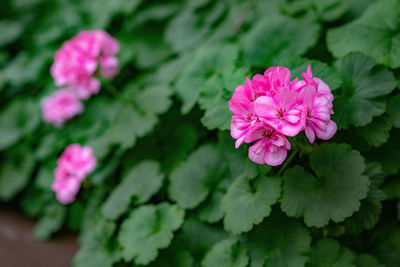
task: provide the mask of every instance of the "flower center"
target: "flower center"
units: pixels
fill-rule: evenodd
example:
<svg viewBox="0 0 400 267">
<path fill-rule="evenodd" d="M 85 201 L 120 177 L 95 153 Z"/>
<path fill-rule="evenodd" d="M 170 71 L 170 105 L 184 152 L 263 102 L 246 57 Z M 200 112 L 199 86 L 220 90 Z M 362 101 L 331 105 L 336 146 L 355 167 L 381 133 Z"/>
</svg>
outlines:
<svg viewBox="0 0 400 267">
<path fill-rule="evenodd" d="M 285 114 L 284 110 L 280 109 L 279 111 L 278 109 L 278 113 L 277 116 L 280 120 L 284 120 L 284 112 Z"/>
</svg>

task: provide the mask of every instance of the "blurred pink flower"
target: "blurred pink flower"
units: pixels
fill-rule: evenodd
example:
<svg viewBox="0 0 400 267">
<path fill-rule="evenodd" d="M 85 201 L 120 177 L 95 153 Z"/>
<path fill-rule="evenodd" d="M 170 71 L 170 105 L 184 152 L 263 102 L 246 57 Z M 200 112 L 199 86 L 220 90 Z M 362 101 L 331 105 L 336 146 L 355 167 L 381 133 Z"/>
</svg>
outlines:
<svg viewBox="0 0 400 267">
<path fill-rule="evenodd" d="M 43 99 L 41 105 L 42 109 L 43 119 L 45 122 L 53 124 L 57 127 L 61 127 L 66 121 L 83 112 L 83 106 L 81 102 L 76 97 L 74 93 L 68 90 L 64 89 L 60 89 L 54 93 L 50 96 Z"/>
<path fill-rule="evenodd" d="M 57 167 L 55 170 L 55 179 L 51 187 L 56 193 L 56 196 L 59 201 L 64 204 L 68 204 L 74 201 L 75 197 L 79 190 L 81 182 L 85 179 L 87 175 L 93 171 L 96 165 L 96 160 L 93 154 L 92 148 L 87 146 L 82 147 L 78 144 L 70 144 L 64 151 L 57 162 Z"/>
<path fill-rule="evenodd" d="M 118 74 L 119 70 L 118 61 L 115 56 L 119 49 L 119 45 L 118 41 L 102 30 L 95 30 L 91 31 L 83 31 L 70 40 L 64 43 L 60 49 L 56 52 L 54 62 L 51 68 L 51 73 L 57 86 L 64 86 L 74 90 L 79 98 L 83 99 L 87 99 L 93 94 L 97 94 L 100 90 L 100 83 L 98 79 L 94 77 L 97 72 L 107 78 L 111 78 Z"/>
</svg>

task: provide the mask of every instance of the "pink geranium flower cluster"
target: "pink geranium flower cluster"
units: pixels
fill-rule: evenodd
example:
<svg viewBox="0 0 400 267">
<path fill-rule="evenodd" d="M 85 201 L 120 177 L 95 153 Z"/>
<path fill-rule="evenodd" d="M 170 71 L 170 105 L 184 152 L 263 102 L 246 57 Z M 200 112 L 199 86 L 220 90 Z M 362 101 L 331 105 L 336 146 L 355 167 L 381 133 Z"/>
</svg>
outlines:
<svg viewBox="0 0 400 267">
<path fill-rule="evenodd" d="M 118 41 L 102 30 L 94 30 L 92 31 L 83 31 L 69 41 L 65 42 L 55 55 L 55 60 L 51 68 L 51 74 L 55 81 L 56 86 L 63 87 L 66 89 L 61 89 L 43 100 L 42 104 L 43 118 L 45 122 L 53 124 L 58 127 L 62 126 L 67 120 L 75 116 L 83 111 L 83 106 L 80 101 L 83 99 L 88 99 L 91 95 L 99 93 L 101 85 L 98 76 L 100 75 L 106 78 L 111 78 L 115 76 L 119 73 L 119 66 L 117 58 L 115 56 L 119 50 L 119 45 Z"/>
<path fill-rule="evenodd" d="M 56 197 L 58 201 L 64 204 L 68 204 L 74 201 L 76 196 L 79 191 L 81 183 L 86 177 L 90 173 L 93 171 L 96 165 L 96 160 L 93 154 L 93 151 L 91 147 L 82 147 L 78 144 L 71 144 L 66 148 L 57 162 L 57 167 L 55 170 L 55 179 L 51 187 L 54 192 L 56 192 Z"/>
<path fill-rule="evenodd" d="M 310 143 L 314 143 L 316 135 L 319 139 L 328 140 L 336 133 L 337 125 L 331 120 L 333 96 L 328 85 L 318 78 L 313 76 L 309 65 L 306 73 L 302 73 L 302 80 L 295 79 L 291 81 L 290 69 L 278 66 L 268 68 L 263 75 L 257 74 L 251 80 L 247 77 L 244 84 L 237 87 L 229 103 L 229 108 L 234 115 L 231 122 L 231 136 L 236 139 L 236 149 L 243 143 L 258 141 L 249 148 L 249 158 L 260 165 L 266 163 L 272 166 L 279 165 L 283 163 L 291 146 L 286 136 L 292 137 L 298 135 L 303 129 Z"/>
</svg>

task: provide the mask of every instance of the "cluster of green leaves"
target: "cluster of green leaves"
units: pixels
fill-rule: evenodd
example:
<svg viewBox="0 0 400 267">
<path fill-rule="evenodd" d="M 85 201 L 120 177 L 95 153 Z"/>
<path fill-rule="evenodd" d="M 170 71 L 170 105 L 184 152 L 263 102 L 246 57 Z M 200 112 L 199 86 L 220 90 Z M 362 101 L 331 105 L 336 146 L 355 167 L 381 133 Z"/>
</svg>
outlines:
<svg viewBox="0 0 400 267">
<path fill-rule="evenodd" d="M 400 68 L 400 0 L 250 0 L 174 0 L 170 1 L 76 0 L 5 0 L 0 3 L 2 19 L 0 23 L 0 201 L 16 199 L 25 213 L 39 219 L 34 233 L 37 238 L 47 239 L 64 227 L 79 233 L 81 246 L 72 263 L 75 267 L 141 265 L 160 266 L 400 266 L 400 95 L 398 91 Z M 237 85 L 244 83 L 245 79 L 273 65 L 290 67 L 294 78 L 306 70 L 307 64 L 311 64 L 314 75 L 321 78 L 330 86 L 335 97 L 333 120 L 338 124 L 338 132 L 332 140 L 309 145 L 303 135 L 291 140 L 293 149 L 283 167 L 259 166 L 247 158 L 247 144 L 236 150 L 229 132 L 231 115 L 228 102 Z M 119 92 L 118 98 L 105 91 L 85 102 L 86 111 L 59 129 L 44 124 L 40 118 L 40 100 L 56 89 L 49 72 L 53 54 L 63 43 L 83 29 L 104 29 L 119 40 L 121 73 L 112 81 L 103 81 L 104 86 L 111 82 Z M 58 204 L 50 188 L 57 159 L 67 145 L 75 142 L 92 146 L 98 161 L 97 169 L 84 181 L 77 200 L 69 206 Z"/>
</svg>

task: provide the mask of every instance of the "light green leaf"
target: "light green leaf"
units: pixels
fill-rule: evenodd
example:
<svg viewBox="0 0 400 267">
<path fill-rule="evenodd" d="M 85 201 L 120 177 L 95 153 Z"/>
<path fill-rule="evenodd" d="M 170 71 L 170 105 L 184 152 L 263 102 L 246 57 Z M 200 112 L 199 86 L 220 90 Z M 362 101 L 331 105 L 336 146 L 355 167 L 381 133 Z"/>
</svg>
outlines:
<svg viewBox="0 0 400 267">
<path fill-rule="evenodd" d="M 210 223 L 214 223 L 217 222 L 223 218 L 223 212 L 221 207 L 221 203 L 223 198 L 225 194 L 219 190 L 214 190 L 216 191 L 212 192 L 208 199 L 199 207 L 198 214 L 200 220 Z"/>
<path fill-rule="evenodd" d="M 133 198 L 135 204 L 141 204 L 147 202 L 160 188 L 164 179 L 164 175 L 161 173 L 159 164 L 154 161 L 147 160 L 140 163 L 132 168 L 124 177 L 121 183 L 117 185 L 102 207 L 102 213 L 107 219 L 116 220 L 119 216 L 125 212 L 130 205 L 132 198 Z"/>
<path fill-rule="evenodd" d="M 53 234 L 60 229 L 64 222 L 67 210 L 66 207 L 59 203 L 54 201 L 45 208 L 43 216 L 39 220 L 35 226 L 34 233 L 35 238 L 42 240 L 49 239 L 51 236 Z"/>
<path fill-rule="evenodd" d="M 39 104 L 35 101 L 28 100 L 24 99 L 18 99 L 5 107 L 3 111 L 0 115 L 0 150 L 4 149 L 13 145 L 26 135 L 30 133 L 36 129 L 40 122 L 40 109 Z"/>
<path fill-rule="evenodd" d="M 185 114 L 189 112 L 195 105 L 201 92 L 205 86 L 205 81 L 215 73 L 227 68 L 232 69 L 238 57 L 238 48 L 235 44 L 222 43 L 224 44 L 212 45 L 203 45 L 195 51 L 193 55 L 188 55 L 191 59 L 181 73 L 175 85 L 175 89 L 183 101 L 183 105 L 181 111 Z"/>
<path fill-rule="evenodd" d="M 5 154 L 5 158 L 1 160 L 0 169 L 0 200 L 9 201 L 18 193 L 24 188 L 29 181 L 35 163 L 30 148 L 23 146 L 19 146 L 14 148 L 9 153 Z"/>
<path fill-rule="evenodd" d="M 290 15 L 294 15 L 298 14 L 302 12 L 306 12 L 308 11 L 314 13 L 318 19 L 324 22 L 331 22 L 338 19 L 345 14 L 348 8 L 347 3 L 341 0 L 297 0 L 299 1 L 290 2 L 283 6 L 284 11 Z"/>
<path fill-rule="evenodd" d="M 229 187 L 228 191 L 223 200 L 222 204 L 222 208 L 225 214 L 224 219 L 224 226 L 226 230 L 231 232 L 236 235 L 240 233 L 249 231 L 253 226 L 258 224 L 271 213 L 271 206 L 276 203 L 280 195 L 281 189 L 281 180 L 278 178 L 261 176 L 256 179 L 250 179 L 244 176 L 242 176 L 237 178 L 235 182 Z"/>
<path fill-rule="evenodd" d="M 399 24 L 400 18 L 400 2 L 397 0 L 382 0 L 370 5 L 363 15 L 358 19 L 346 25 L 328 31 L 327 40 L 328 47 L 335 57 L 341 57 L 349 53 L 358 51 L 372 57 L 378 62 L 386 65 L 392 68 L 396 68 L 400 67 L 400 28 Z"/>
<path fill-rule="evenodd" d="M 350 125 L 361 126 L 365 126 L 372 122 L 373 117 L 381 115 L 385 110 L 385 104 L 375 98 L 381 96 L 388 94 L 393 91 L 397 83 L 391 71 L 381 66 L 377 66 L 374 60 L 359 53 L 354 53 L 336 61 L 336 67 L 342 78 L 341 94 L 337 95 L 334 101 L 334 109 L 335 113 L 332 119 L 337 123 L 339 128 L 347 129 Z"/>
<path fill-rule="evenodd" d="M 151 131 L 158 121 L 158 116 L 168 110 L 172 103 L 170 98 L 172 91 L 169 87 L 164 84 L 148 84 L 145 89 L 134 81 L 126 85 L 121 97 L 124 99 L 124 104 L 120 105 L 120 109 L 116 114 L 111 125 L 108 129 L 108 134 L 111 143 L 120 144 L 122 148 L 126 149 L 132 147 L 135 143 L 137 137 L 141 137 Z"/>
<path fill-rule="evenodd" d="M 287 215 L 295 217 L 303 216 L 305 224 L 309 226 L 321 227 L 328 224 L 329 220 L 336 222 L 340 222 L 351 215 L 360 208 L 360 200 L 367 196 L 368 189 L 370 182 L 367 176 L 363 175 L 365 168 L 364 159 L 358 151 L 352 150 L 350 146 L 343 144 L 337 144 L 333 143 L 321 146 L 313 151 L 310 155 L 310 163 L 315 175 L 311 174 L 302 167 L 296 166 L 285 171 L 283 181 L 284 179 L 283 193 L 281 201 L 281 208 Z"/>
<path fill-rule="evenodd" d="M 277 209 L 274 209 L 271 215 L 267 218 L 259 225 L 246 234 L 242 235 L 240 239 L 244 242 L 251 260 L 250 267 L 257 267 L 269 266 L 277 267 L 292 267 L 303 266 L 307 260 L 306 254 L 310 251 L 311 237 L 307 229 L 302 224 L 295 220 L 286 216 Z"/>
<path fill-rule="evenodd" d="M 221 176 L 225 168 L 225 163 L 222 161 L 220 153 L 215 144 L 206 144 L 199 148 L 190 155 L 186 161 L 184 161 L 173 170 L 170 175 L 170 183 L 168 189 L 168 193 L 171 199 L 177 202 L 179 206 L 185 209 L 190 209 L 194 208 L 204 201 L 210 192 L 213 186 L 217 184 L 221 180 Z"/>
<path fill-rule="evenodd" d="M 24 29 L 24 24 L 20 22 L 3 20 L 0 23 L 0 47 L 4 46 L 13 42 L 20 36 Z"/>
<path fill-rule="evenodd" d="M 202 262 L 202 267 L 229 267 L 233 266 L 238 267 L 246 267 L 248 264 L 249 258 L 246 251 L 246 248 L 235 239 L 227 239 L 217 243 L 216 243 L 206 255 Z"/>
<path fill-rule="evenodd" d="M 232 114 L 228 107 L 228 103 L 234 91 L 237 86 L 244 83 L 246 74 L 248 70 L 244 68 L 234 70 L 228 70 L 220 74 L 214 74 L 205 84 L 200 93 L 199 100 L 200 108 L 206 111 L 201 120 L 205 127 L 210 130 L 215 129 L 226 130 L 230 129 L 230 125 Z"/>
<path fill-rule="evenodd" d="M 184 213 L 179 207 L 165 203 L 162 203 L 156 206 L 151 205 L 142 206 L 133 210 L 128 217 L 121 225 L 121 229 L 118 236 L 118 240 L 122 247 L 122 253 L 124 260 L 129 261 L 134 260 L 135 264 L 147 264 L 152 261 L 157 257 L 159 249 L 168 247 L 172 240 L 173 236 L 173 232 L 180 228 L 181 224 L 183 223 Z"/>
<path fill-rule="evenodd" d="M 243 58 L 245 66 L 256 66 L 263 67 L 278 64 L 287 57 L 302 55 L 317 42 L 319 36 L 320 26 L 313 22 L 312 18 L 294 19 L 289 17 L 278 15 L 270 15 L 261 19 L 251 28 L 249 32 L 242 36 L 241 43 L 243 50 Z"/>
<path fill-rule="evenodd" d="M 353 262 L 355 258 L 355 254 L 346 248 L 341 246 L 339 242 L 331 239 L 321 239 L 314 245 L 312 247 L 310 255 L 310 260 L 306 266 L 309 267 L 354 267 L 356 266 Z"/>
</svg>

